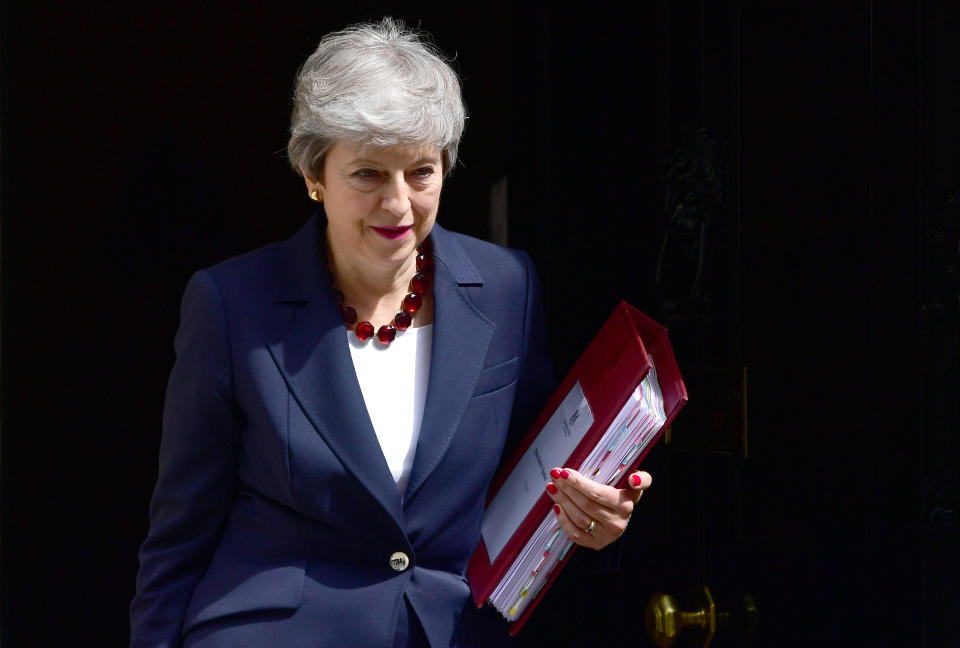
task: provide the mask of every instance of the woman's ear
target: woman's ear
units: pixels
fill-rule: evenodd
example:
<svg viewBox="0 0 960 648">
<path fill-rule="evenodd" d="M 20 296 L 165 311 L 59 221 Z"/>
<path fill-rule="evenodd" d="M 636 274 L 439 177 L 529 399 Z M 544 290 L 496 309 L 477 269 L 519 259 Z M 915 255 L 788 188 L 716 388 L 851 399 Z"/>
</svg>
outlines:
<svg viewBox="0 0 960 648">
<path fill-rule="evenodd" d="M 323 187 L 319 180 L 312 177 L 301 168 L 301 175 L 303 176 L 308 194 L 312 200 L 319 202 L 323 202 Z"/>
</svg>

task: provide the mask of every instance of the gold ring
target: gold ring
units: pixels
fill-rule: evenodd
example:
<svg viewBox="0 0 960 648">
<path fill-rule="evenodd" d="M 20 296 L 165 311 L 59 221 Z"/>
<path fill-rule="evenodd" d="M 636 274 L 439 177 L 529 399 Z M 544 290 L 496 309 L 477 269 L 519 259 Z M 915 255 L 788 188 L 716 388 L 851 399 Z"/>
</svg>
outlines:
<svg viewBox="0 0 960 648">
<path fill-rule="evenodd" d="M 584 531 L 584 532 L 588 534 L 592 533 L 594 529 L 595 529 L 597 524 L 596 521 L 591 520 L 590 524 L 588 525 Z"/>
</svg>

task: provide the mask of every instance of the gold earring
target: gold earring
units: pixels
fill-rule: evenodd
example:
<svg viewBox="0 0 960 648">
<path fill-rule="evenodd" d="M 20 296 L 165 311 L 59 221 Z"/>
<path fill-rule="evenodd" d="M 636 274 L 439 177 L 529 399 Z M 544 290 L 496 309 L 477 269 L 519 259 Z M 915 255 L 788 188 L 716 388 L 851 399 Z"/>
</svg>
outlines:
<svg viewBox="0 0 960 648">
<path fill-rule="evenodd" d="M 319 196 L 319 192 L 315 188 L 310 194 L 311 198 L 315 201 L 319 202 L 320 201 Z"/>
</svg>

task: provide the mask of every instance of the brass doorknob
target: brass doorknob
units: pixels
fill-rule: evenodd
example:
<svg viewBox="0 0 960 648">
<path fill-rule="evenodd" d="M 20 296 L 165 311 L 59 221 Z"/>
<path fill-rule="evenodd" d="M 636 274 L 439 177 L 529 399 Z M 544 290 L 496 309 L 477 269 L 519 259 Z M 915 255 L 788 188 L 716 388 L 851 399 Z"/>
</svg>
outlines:
<svg viewBox="0 0 960 648">
<path fill-rule="evenodd" d="M 733 612 L 720 612 L 710 591 L 706 586 L 693 589 L 688 601 L 691 611 L 682 611 L 675 598 L 667 594 L 659 593 L 652 595 L 645 612 L 644 621 L 647 634 L 654 644 L 660 648 L 668 648 L 676 645 L 681 635 L 689 637 L 690 645 L 707 648 L 717 631 L 718 627 L 736 625 L 742 634 L 752 638 L 756 633 L 758 622 L 758 612 L 751 596 L 744 596 L 743 609 Z"/>
</svg>

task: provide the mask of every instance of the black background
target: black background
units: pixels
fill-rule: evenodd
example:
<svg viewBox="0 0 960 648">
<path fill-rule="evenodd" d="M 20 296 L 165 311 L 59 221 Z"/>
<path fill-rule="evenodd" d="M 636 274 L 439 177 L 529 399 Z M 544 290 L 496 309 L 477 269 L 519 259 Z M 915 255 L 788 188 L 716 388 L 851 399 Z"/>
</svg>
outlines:
<svg viewBox="0 0 960 648">
<path fill-rule="evenodd" d="M 503 4 L 343 3 L 32 3 L 4 2 L 0 48 L 2 166 L 2 637 L 5 646 L 123 645 L 159 442 L 159 421 L 181 290 L 193 270 L 292 234 L 309 216 L 312 204 L 284 158 L 293 74 L 324 32 L 389 14 L 428 30 L 462 76 L 469 117 L 458 168 L 445 186 L 440 215 L 444 227 L 483 237 L 489 235 L 490 186 L 509 177 L 510 245 L 530 251 L 545 281 L 554 363 L 564 372 L 621 297 L 663 320 L 668 298 L 683 294 L 682 267 L 658 285 L 654 279 L 664 229 L 665 159 L 699 127 L 719 144 L 723 192 L 707 232 L 702 298 L 670 321 L 674 346 L 690 383 L 704 384 L 705 369 L 750 367 L 750 457 L 659 446 L 648 462 L 656 482 L 627 531 L 621 572 L 596 576 L 568 569 L 521 637 L 528 646 L 624 641 L 645 645 L 641 614 L 650 594 L 708 584 L 726 606 L 748 591 L 761 609 L 757 645 L 949 645 L 948 624 L 960 603 L 957 582 L 957 244 L 960 174 L 956 163 L 960 11 L 945 0 L 890 4 L 660 0 L 630 8 L 593 5 L 571 12 Z M 743 645 L 749 642 L 729 629 L 714 645 Z M 706 421 L 703 408 L 686 416 L 688 431 Z"/>
</svg>

